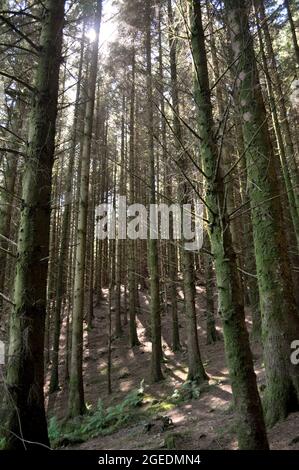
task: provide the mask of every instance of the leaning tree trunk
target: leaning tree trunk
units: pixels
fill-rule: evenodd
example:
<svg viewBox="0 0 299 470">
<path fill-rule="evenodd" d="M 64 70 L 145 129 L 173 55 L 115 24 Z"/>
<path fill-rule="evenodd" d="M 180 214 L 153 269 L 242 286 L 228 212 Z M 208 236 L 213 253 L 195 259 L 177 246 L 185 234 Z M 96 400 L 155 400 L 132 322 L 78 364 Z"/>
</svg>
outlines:
<svg viewBox="0 0 299 470">
<path fill-rule="evenodd" d="M 95 39 L 92 46 L 86 107 L 84 121 L 80 186 L 79 207 L 77 234 L 77 242 L 75 260 L 74 289 L 72 331 L 71 359 L 68 410 L 68 416 L 73 417 L 79 415 L 85 412 L 84 394 L 82 369 L 83 347 L 83 322 L 84 300 L 84 285 L 86 254 L 86 241 L 87 221 L 89 189 L 90 160 L 94 110 L 98 61 L 99 34 L 101 21 L 102 9 L 102 0 L 97 0 L 96 5 L 95 22 L 94 26 L 95 30 Z"/>
<path fill-rule="evenodd" d="M 299 338 L 299 320 L 292 288 L 292 278 L 287 253 L 287 240 L 281 224 L 282 207 L 279 195 L 279 189 L 271 142 L 266 119 L 266 112 L 260 87 L 252 39 L 250 33 L 246 8 L 242 0 L 225 0 L 232 43 L 236 56 L 236 72 L 239 78 L 237 85 L 241 107 L 243 131 L 246 150 L 246 159 L 256 259 L 262 318 L 264 353 L 267 383 L 265 400 L 266 420 L 271 425 L 283 418 L 299 404 L 299 377 L 297 368 L 290 362 L 290 346 L 292 341 Z"/>
<path fill-rule="evenodd" d="M 28 143 L 23 180 L 21 216 L 17 248 L 18 252 L 14 291 L 14 306 L 11 314 L 9 348 L 6 383 L 8 394 L 5 404 L 7 411 L 5 449 L 21 449 L 35 447 L 39 444 L 49 445 L 44 404 L 44 336 L 46 309 L 46 290 L 49 247 L 50 211 L 52 168 L 54 159 L 55 126 L 57 111 L 59 71 L 61 60 L 62 34 L 64 21 L 64 0 L 45 0 L 42 12 L 42 25 L 40 39 L 39 57 L 37 66 L 29 127 Z"/>
<path fill-rule="evenodd" d="M 245 319 L 242 290 L 229 226 L 229 222 L 225 205 L 225 190 L 220 166 L 218 166 L 218 150 L 215 143 L 214 126 L 210 93 L 204 31 L 202 23 L 201 8 L 201 2 L 197 0 L 192 0 L 190 9 L 191 27 L 191 45 L 196 74 L 195 87 L 195 97 L 198 113 L 198 126 L 201 139 L 201 154 L 207 181 L 206 200 L 208 211 L 210 236 L 212 249 L 215 260 L 215 266 L 220 308 L 223 322 L 223 330 L 227 360 L 230 374 L 237 422 L 237 434 L 240 449 L 267 449 L 268 445 L 261 404 L 256 382 Z"/>
</svg>

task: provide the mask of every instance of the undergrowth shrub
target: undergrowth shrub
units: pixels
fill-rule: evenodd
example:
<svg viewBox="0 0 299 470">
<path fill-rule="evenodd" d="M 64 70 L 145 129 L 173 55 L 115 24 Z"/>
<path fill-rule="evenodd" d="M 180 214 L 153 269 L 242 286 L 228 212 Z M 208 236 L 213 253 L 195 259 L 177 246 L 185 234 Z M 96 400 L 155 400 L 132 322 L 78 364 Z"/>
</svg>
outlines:
<svg viewBox="0 0 299 470">
<path fill-rule="evenodd" d="M 4 438 L 0 438 L 0 450 L 3 450 L 4 446 L 5 440 Z"/>
<path fill-rule="evenodd" d="M 194 399 L 198 399 L 205 390 L 204 386 L 199 386 L 195 381 L 187 381 L 175 390 L 173 394 L 162 401 L 153 400 L 152 404 L 141 411 L 136 409 L 147 403 L 142 380 L 139 388 L 132 391 L 125 397 L 123 401 L 106 409 L 101 399 L 98 402 L 95 410 L 89 410 L 87 414 L 69 421 L 60 424 L 55 417 L 50 419 L 48 431 L 50 440 L 52 447 L 60 447 L 77 443 L 84 442 L 91 438 L 110 434 L 127 425 L 138 420 L 147 419 L 168 411 L 178 404 Z"/>
<path fill-rule="evenodd" d="M 181 403 L 190 400 L 194 399 L 198 399 L 200 396 L 202 391 L 200 387 L 196 382 L 192 381 L 187 381 L 180 385 L 180 387 L 176 388 L 171 397 L 171 401 L 175 403 Z"/>
<path fill-rule="evenodd" d="M 129 393 L 120 404 L 108 407 L 106 410 L 101 399 L 99 400 L 95 411 L 89 413 L 82 417 L 80 421 L 76 419 L 60 424 L 55 417 L 50 418 L 48 430 L 50 440 L 53 447 L 55 447 L 82 442 L 99 435 L 106 435 L 112 433 L 134 419 L 136 415 L 136 408 L 142 405 L 144 395 L 143 380 L 139 388 Z"/>
</svg>

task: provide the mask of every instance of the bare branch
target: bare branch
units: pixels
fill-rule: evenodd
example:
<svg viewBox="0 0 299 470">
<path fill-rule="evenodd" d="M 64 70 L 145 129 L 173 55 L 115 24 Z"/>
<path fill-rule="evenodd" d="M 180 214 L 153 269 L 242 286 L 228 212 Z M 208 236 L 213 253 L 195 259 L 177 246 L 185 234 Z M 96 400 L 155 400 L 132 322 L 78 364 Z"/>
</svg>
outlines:
<svg viewBox="0 0 299 470">
<path fill-rule="evenodd" d="M 31 54 L 38 56 L 38 53 L 36 51 L 29 49 L 26 48 L 15 43 L 15 44 L 4 43 L 0 43 L 1 48 L 2 47 L 6 47 L 7 49 L 5 50 L 8 50 L 12 48 L 16 48 Z M 4 52 L 6 51 L 1 51 L 1 53 Z"/>
<path fill-rule="evenodd" d="M 36 91 L 35 88 L 31 87 L 28 83 L 19 78 L 2 71 L 1 69 L 0 71 L 0 75 L 4 76 L 5 77 L 10 79 L 19 83 L 27 88 L 33 93 Z"/>
<path fill-rule="evenodd" d="M 26 143 L 26 141 L 21 137 L 8 128 L 0 124 L 0 128 L 4 130 L 12 135 L 24 143 Z"/>
<path fill-rule="evenodd" d="M 14 11 L 12 10 L 1 10 L 0 13 L 2 15 L 6 15 L 4 14 L 15 16 L 25 16 L 29 18 L 33 19 L 37 21 L 39 21 L 42 19 L 34 15 L 23 10 Z"/>
<path fill-rule="evenodd" d="M 13 258 L 17 258 L 17 256 L 13 253 L 11 251 L 7 250 L 4 248 L 0 246 L 0 250 L 6 254 L 13 257 Z"/>
<path fill-rule="evenodd" d="M 17 243 L 12 240 L 9 239 L 0 233 L 0 238 L 1 238 L 7 242 L 11 243 L 13 246 L 17 247 Z"/>
<path fill-rule="evenodd" d="M 0 15 L 0 20 L 1 20 L 6 24 L 15 32 L 20 36 L 38 52 L 40 51 L 39 47 L 26 35 L 21 31 L 9 20 L 2 15 Z"/>
<path fill-rule="evenodd" d="M 15 306 L 15 303 L 1 292 L 0 293 L 0 297 L 5 301 L 10 304 L 10 305 Z"/>
<path fill-rule="evenodd" d="M 0 147 L 0 151 L 7 152 L 17 155 L 25 157 L 25 154 L 17 150 L 4 147 Z"/>
</svg>

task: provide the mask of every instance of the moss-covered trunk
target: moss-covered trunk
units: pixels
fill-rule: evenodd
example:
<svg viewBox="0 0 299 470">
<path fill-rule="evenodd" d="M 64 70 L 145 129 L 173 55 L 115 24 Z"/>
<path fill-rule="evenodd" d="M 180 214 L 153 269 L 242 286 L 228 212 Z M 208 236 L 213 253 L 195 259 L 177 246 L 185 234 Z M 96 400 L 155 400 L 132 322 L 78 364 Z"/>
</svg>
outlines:
<svg viewBox="0 0 299 470">
<path fill-rule="evenodd" d="M 214 126 L 208 76 L 208 71 L 204 32 L 201 13 L 201 1 L 193 0 L 190 4 L 191 38 L 191 45 L 196 75 L 195 86 L 195 97 L 198 113 L 198 127 L 201 140 L 201 156 L 207 180 L 206 200 L 208 208 L 209 225 L 212 249 L 215 260 L 216 277 L 219 294 L 219 306 L 222 318 L 226 354 L 230 375 L 236 415 L 239 449 L 267 449 L 268 445 L 261 403 L 257 388 L 247 329 L 246 331 L 242 291 L 236 263 L 236 257 L 233 247 L 225 205 L 224 186 L 221 174 L 221 164 L 218 168 L 218 154 L 214 134 Z"/>
<path fill-rule="evenodd" d="M 205 282 L 206 292 L 206 326 L 207 344 L 212 344 L 219 340 L 220 336 L 216 328 L 215 314 L 214 299 L 214 280 L 213 263 L 211 255 L 209 254 L 211 250 L 211 246 L 209 236 L 206 229 L 204 236 L 204 248 L 206 252 L 202 255 L 202 260 L 204 271 Z"/>
<path fill-rule="evenodd" d="M 188 251 L 182 246 L 180 253 L 181 257 L 183 276 L 184 304 L 184 311 L 186 318 L 187 335 L 188 357 L 188 380 L 193 380 L 200 383 L 204 381 L 208 378 L 205 372 L 200 353 L 198 338 L 195 299 L 195 286 L 194 257 L 193 253 Z M 171 86 L 171 93 L 173 112 L 173 129 L 175 141 L 175 154 L 174 158 L 177 168 L 178 194 L 178 201 L 182 206 L 191 202 L 189 194 L 191 189 L 186 181 L 184 174 L 188 172 L 188 157 L 182 149 L 183 143 L 183 134 L 180 121 L 180 113 L 178 83 L 177 72 L 177 61 L 176 54 L 177 42 L 175 38 L 175 31 L 170 32 L 170 64 Z M 168 14 L 171 28 L 173 31 L 174 25 L 173 14 L 171 0 L 168 0 Z"/>
<path fill-rule="evenodd" d="M 225 0 L 232 45 L 237 58 L 236 71 L 238 78 L 237 84 L 241 109 L 246 156 L 248 183 L 252 217 L 254 241 L 262 318 L 263 341 L 267 383 L 265 404 L 267 421 L 271 424 L 284 417 L 298 405 L 299 389 L 299 376 L 295 366 L 290 362 L 290 346 L 293 340 L 299 338 L 299 320 L 292 289 L 292 280 L 287 253 L 287 243 L 281 222 L 282 209 L 279 193 L 279 188 L 270 138 L 266 118 L 266 113 L 258 77 L 252 39 L 249 30 L 247 11 L 242 0 Z"/>
<path fill-rule="evenodd" d="M 284 95 L 280 79 L 276 60 L 266 16 L 264 4 L 262 0 L 254 0 L 255 12 L 258 25 L 258 34 L 260 47 L 267 87 L 273 123 L 281 161 L 281 166 L 289 203 L 291 215 L 297 242 L 297 252 L 299 248 L 299 175 L 289 121 Z M 262 30 L 265 34 L 263 39 Z M 266 47 L 264 49 L 264 41 Z"/>
<path fill-rule="evenodd" d="M 49 444 L 44 404 L 44 334 L 46 310 L 46 291 L 49 244 L 51 184 L 54 153 L 55 127 L 57 108 L 59 69 L 61 61 L 62 34 L 64 19 L 64 0 L 45 0 L 43 10 L 39 57 L 35 77 L 35 92 L 32 98 L 32 105 L 29 126 L 28 145 L 23 180 L 21 215 L 17 246 L 18 254 L 14 290 L 14 307 L 11 313 L 9 347 L 6 382 L 8 395 L 5 404 L 7 416 L 6 423 L 7 431 L 4 448 L 17 449 L 39 447 L 33 443 Z"/>
</svg>

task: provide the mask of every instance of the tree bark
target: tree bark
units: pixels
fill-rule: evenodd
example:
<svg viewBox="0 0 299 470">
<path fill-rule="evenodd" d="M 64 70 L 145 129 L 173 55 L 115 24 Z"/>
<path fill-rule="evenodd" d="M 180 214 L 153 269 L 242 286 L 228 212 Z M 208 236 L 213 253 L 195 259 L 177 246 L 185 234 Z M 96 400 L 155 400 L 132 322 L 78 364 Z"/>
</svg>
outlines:
<svg viewBox="0 0 299 470">
<path fill-rule="evenodd" d="M 264 353 L 267 383 L 265 399 L 266 420 L 271 425 L 283 418 L 299 404 L 299 377 L 296 368 L 290 361 L 290 344 L 299 337 L 299 320 L 292 288 L 292 280 L 289 261 L 286 252 L 287 243 L 284 231 L 280 222 L 282 212 L 277 175 L 275 167 L 271 142 L 266 119 L 266 112 L 260 87 L 252 39 L 249 29 L 247 11 L 242 0 L 225 0 L 232 44 L 236 54 L 236 72 L 239 78 L 237 84 L 242 116 L 243 133 L 246 150 L 246 160 L 256 259 L 262 318 Z"/>
<path fill-rule="evenodd" d="M 58 364 L 59 362 L 59 345 L 61 325 L 61 309 L 66 287 L 66 263 L 68 252 L 68 242 L 70 238 L 70 222 L 72 202 L 73 186 L 73 176 L 77 141 L 79 113 L 79 105 L 83 63 L 84 45 L 84 39 L 85 35 L 83 31 L 78 73 L 78 81 L 76 93 L 74 118 L 73 123 L 73 128 L 72 143 L 69 158 L 69 163 L 66 178 L 65 198 L 64 199 L 65 206 L 62 218 L 62 224 L 60 238 L 60 248 L 55 297 L 55 306 L 53 314 L 54 331 L 53 336 L 52 365 L 49 391 L 52 393 L 58 390 L 59 386 Z"/>
<path fill-rule="evenodd" d="M 6 402 L 7 413 L 5 447 L 7 449 L 41 448 L 38 444 L 49 445 L 44 404 L 44 336 L 46 309 L 46 292 L 49 245 L 51 184 L 54 154 L 55 127 L 57 108 L 59 72 L 61 60 L 62 34 L 64 21 L 64 0 L 45 0 L 43 10 L 39 57 L 35 77 L 35 92 L 33 96 L 29 127 L 28 143 L 23 182 L 21 216 L 17 248 L 18 254 L 14 290 L 14 307 L 11 313 L 9 347 L 6 382 L 8 395 Z"/>
<path fill-rule="evenodd" d="M 261 404 L 258 392 L 249 343 L 249 339 L 245 323 L 245 318 L 241 285 L 236 263 L 236 256 L 233 247 L 225 204 L 225 192 L 221 170 L 221 164 L 218 168 L 218 151 L 214 136 L 214 126 L 210 93 L 204 31 L 202 23 L 201 2 L 197 0 L 193 0 L 190 4 L 191 32 L 191 44 L 196 76 L 195 85 L 195 98 L 198 114 L 198 126 L 201 139 L 201 152 L 204 169 L 207 179 L 206 201 L 208 206 L 209 227 L 212 247 L 215 263 L 217 283 L 219 294 L 219 305 L 222 318 L 226 354 L 231 380 L 237 423 L 237 435 L 240 449 L 268 449 L 268 445 Z"/>
<path fill-rule="evenodd" d="M 160 299 L 159 272 L 158 247 L 158 241 L 149 236 L 148 241 L 148 257 L 150 281 L 150 307 L 151 329 L 152 355 L 151 353 L 151 378 L 153 382 L 160 381 L 163 377 L 161 368 L 162 352 L 161 336 Z M 151 29 L 152 8 L 150 0 L 146 0 L 146 35 L 145 44 L 146 52 L 147 106 L 147 145 L 149 169 L 149 205 L 156 204 L 156 192 L 155 183 L 156 177 L 155 166 L 154 143 L 153 103 L 152 76 L 152 60 L 151 53 L 152 48 Z"/>
<path fill-rule="evenodd" d="M 129 304 L 129 326 L 130 346 L 133 347 L 139 345 L 136 322 L 136 313 L 138 301 L 137 302 L 138 290 L 136 292 L 136 284 L 135 280 L 136 272 L 136 263 L 135 257 L 136 245 L 135 241 L 129 239 L 127 244 L 128 266 L 128 282 L 129 296 L 128 300 Z M 135 69 L 136 65 L 135 52 L 135 46 L 133 43 L 132 60 L 132 83 L 130 101 L 130 106 L 129 147 L 129 199 L 130 205 L 135 203 L 135 179 L 134 175 L 135 167 L 135 95 Z"/>
<path fill-rule="evenodd" d="M 94 26 L 95 32 L 95 39 L 92 46 L 86 107 L 84 122 L 81 170 L 78 223 L 77 230 L 77 241 L 75 261 L 74 286 L 73 316 L 72 321 L 72 341 L 69 392 L 68 409 L 68 413 L 69 417 L 74 417 L 85 413 L 84 392 L 82 370 L 83 346 L 83 324 L 84 302 L 84 285 L 86 254 L 86 236 L 88 207 L 90 167 L 91 145 L 96 86 L 98 63 L 99 34 L 102 14 L 102 0 L 97 0 Z"/>
<path fill-rule="evenodd" d="M 299 67 L 299 46 L 298 44 L 296 30 L 295 25 L 292 14 L 289 0 L 284 0 L 284 5 L 287 11 L 289 21 L 291 30 L 293 43 L 295 54 L 296 59 L 297 67 Z"/>
</svg>

